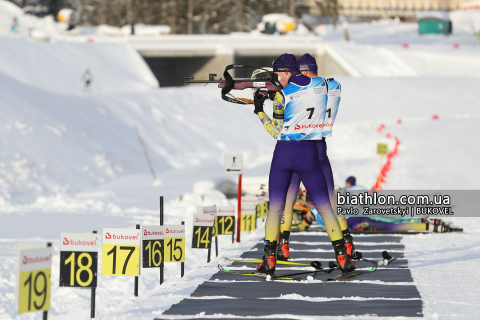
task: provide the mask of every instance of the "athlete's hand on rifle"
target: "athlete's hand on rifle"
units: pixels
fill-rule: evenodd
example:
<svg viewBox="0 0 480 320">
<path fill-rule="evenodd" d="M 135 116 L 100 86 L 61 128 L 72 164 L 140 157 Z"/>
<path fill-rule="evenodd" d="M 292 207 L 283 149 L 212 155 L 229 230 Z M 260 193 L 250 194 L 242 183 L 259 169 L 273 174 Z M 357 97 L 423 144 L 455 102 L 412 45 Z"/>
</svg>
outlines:
<svg viewBox="0 0 480 320">
<path fill-rule="evenodd" d="M 255 105 L 254 113 L 257 114 L 260 112 L 264 112 L 263 107 L 265 100 L 268 99 L 268 95 L 260 95 L 260 89 L 259 89 L 255 92 L 254 97 L 254 107 Z"/>
</svg>

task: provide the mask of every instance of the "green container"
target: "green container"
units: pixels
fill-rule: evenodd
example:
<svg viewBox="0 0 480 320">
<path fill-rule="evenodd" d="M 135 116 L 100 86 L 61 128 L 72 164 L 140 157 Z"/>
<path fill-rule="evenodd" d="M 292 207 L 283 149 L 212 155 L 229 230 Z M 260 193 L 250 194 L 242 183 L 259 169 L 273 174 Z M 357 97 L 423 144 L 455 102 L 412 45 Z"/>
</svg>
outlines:
<svg viewBox="0 0 480 320">
<path fill-rule="evenodd" d="M 452 33 L 452 25 L 451 21 L 435 20 L 421 20 L 419 21 L 418 22 L 419 30 L 419 34 L 448 34 Z"/>
</svg>

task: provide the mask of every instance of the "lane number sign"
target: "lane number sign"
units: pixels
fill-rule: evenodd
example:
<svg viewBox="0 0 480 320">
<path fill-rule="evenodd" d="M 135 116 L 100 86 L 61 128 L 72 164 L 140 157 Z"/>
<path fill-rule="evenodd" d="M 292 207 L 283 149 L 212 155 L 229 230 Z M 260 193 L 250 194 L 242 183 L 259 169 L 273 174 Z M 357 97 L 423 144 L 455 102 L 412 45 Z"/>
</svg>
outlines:
<svg viewBox="0 0 480 320">
<path fill-rule="evenodd" d="M 156 225 L 150 226 L 142 226 L 142 268 L 152 268 L 159 267 L 163 266 L 164 258 L 164 239 L 165 235 L 164 230 L 164 226 Z"/>
<path fill-rule="evenodd" d="M 60 287 L 97 287 L 98 245 L 98 234 L 70 233 L 61 233 L 60 246 Z"/>
<path fill-rule="evenodd" d="M 18 265 L 17 290 L 18 298 L 17 296 L 18 313 L 21 314 L 30 312 L 47 311 L 50 309 L 51 280 L 51 268 L 53 249 L 52 247 L 47 247 L 32 249 L 22 250 L 19 243 Z"/>
<path fill-rule="evenodd" d="M 127 276 L 139 276 L 140 270 L 140 229 L 125 229 L 103 228 L 103 235 L 102 260 L 102 275 Z"/>
<path fill-rule="evenodd" d="M 236 219 L 235 220 L 236 215 L 236 211 L 235 206 L 219 206 L 217 209 L 217 215 L 215 218 L 215 228 L 218 234 L 223 235 L 230 235 L 235 233 Z"/>
<path fill-rule="evenodd" d="M 214 215 L 197 214 L 193 214 L 193 231 L 192 244 L 192 248 L 199 248 L 206 249 L 211 248 L 211 246 L 214 222 Z"/>
<path fill-rule="evenodd" d="M 246 205 L 241 207 L 241 231 L 250 231 L 255 230 L 256 226 L 256 205 Z"/>
<path fill-rule="evenodd" d="M 185 252 L 186 254 L 185 245 L 185 225 L 165 225 L 165 237 L 164 244 L 165 242 L 164 257 L 164 262 L 185 262 Z"/>
</svg>

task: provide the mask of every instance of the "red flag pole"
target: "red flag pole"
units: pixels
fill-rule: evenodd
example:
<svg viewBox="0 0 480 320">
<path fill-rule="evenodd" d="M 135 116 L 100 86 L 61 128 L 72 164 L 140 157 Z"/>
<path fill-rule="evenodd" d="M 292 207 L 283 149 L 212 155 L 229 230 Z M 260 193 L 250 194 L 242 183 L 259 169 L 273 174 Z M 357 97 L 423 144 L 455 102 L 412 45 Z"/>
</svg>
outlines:
<svg viewBox="0 0 480 320">
<path fill-rule="evenodd" d="M 241 206 L 242 188 L 242 174 L 239 174 L 238 191 L 237 198 L 238 196 L 238 203 L 237 222 L 237 242 L 240 242 L 241 224 Z"/>
</svg>

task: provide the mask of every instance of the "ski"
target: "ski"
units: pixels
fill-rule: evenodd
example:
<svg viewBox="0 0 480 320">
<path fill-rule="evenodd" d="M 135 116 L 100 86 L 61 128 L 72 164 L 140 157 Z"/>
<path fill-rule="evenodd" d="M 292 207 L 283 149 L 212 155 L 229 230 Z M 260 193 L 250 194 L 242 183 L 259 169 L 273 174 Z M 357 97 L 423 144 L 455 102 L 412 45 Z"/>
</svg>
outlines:
<svg viewBox="0 0 480 320">
<path fill-rule="evenodd" d="M 335 281 L 342 280 L 358 275 L 366 273 L 375 272 L 376 270 L 376 268 L 371 268 L 373 269 L 365 270 L 356 270 L 343 274 L 338 275 L 334 277 L 327 279 L 327 281 Z"/>
<path fill-rule="evenodd" d="M 307 266 L 311 266 L 311 263 L 301 263 L 286 261 L 281 260 L 277 260 L 276 263 L 278 265 L 292 265 Z M 235 262 L 252 263 L 260 263 L 262 262 L 261 258 L 260 260 L 245 260 L 235 259 L 231 259 L 227 257 L 223 256 L 223 259 L 227 261 Z"/>
<path fill-rule="evenodd" d="M 249 271 L 245 272 L 228 270 L 229 269 L 224 269 L 220 264 L 218 265 L 219 271 L 228 273 L 233 274 L 248 276 L 258 277 L 262 278 L 266 278 L 270 277 L 273 281 L 273 279 L 278 280 L 303 280 L 300 278 L 293 278 L 289 276 L 277 276 L 273 274 L 268 274 L 255 272 Z"/>
</svg>

